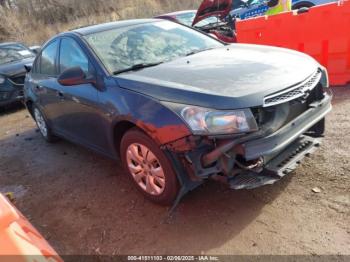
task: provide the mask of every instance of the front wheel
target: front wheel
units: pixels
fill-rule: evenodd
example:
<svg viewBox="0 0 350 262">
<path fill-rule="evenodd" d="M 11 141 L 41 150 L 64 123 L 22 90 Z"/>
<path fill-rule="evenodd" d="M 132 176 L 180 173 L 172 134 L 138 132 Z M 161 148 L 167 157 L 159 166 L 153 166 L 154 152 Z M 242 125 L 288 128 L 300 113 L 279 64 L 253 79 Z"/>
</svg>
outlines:
<svg viewBox="0 0 350 262">
<path fill-rule="evenodd" d="M 141 131 L 137 129 L 131 129 L 122 137 L 120 152 L 124 167 L 133 181 L 139 191 L 147 198 L 153 202 L 164 205 L 171 205 L 175 200 L 179 191 L 179 183 L 176 175 L 167 157 L 154 141 Z"/>
<path fill-rule="evenodd" d="M 313 137 L 323 137 L 325 132 L 326 123 L 325 122 L 325 118 L 324 118 L 321 120 L 313 126 L 313 127 L 308 130 L 307 134 Z"/>
</svg>

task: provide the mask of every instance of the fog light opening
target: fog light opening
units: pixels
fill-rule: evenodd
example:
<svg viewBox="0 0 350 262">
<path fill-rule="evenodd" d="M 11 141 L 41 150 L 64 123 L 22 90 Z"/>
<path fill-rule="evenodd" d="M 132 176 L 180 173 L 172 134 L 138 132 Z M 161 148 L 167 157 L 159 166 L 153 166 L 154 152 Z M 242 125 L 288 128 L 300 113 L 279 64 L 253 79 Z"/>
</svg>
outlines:
<svg viewBox="0 0 350 262">
<path fill-rule="evenodd" d="M 249 161 L 245 160 L 244 157 L 240 156 L 238 156 L 235 161 L 235 164 L 240 168 L 244 170 L 259 173 L 261 172 L 264 165 L 264 161 L 263 157 L 258 157 L 260 158 Z"/>
</svg>

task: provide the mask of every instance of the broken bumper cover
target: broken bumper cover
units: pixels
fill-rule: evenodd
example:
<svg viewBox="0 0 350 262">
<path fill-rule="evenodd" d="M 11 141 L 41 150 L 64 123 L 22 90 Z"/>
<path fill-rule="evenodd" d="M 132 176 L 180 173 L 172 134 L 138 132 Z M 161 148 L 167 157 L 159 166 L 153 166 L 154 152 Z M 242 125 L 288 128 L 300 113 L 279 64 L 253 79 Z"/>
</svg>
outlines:
<svg viewBox="0 0 350 262">
<path fill-rule="evenodd" d="M 236 190 L 241 189 L 251 189 L 259 187 L 264 185 L 268 185 L 273 184 L 291 172 L 300 164 L 302 159 L 306 156 L 308 156 L 316 150 L 316 148 L 320 146 L 320 139 L 317 139 L 306 136 L 303 136 L 298 138 L 295 142 L 290 145 L 283 151 L 278 154 L 278 156 L 273 159 L 265 165 L 264 170 L 260 173 L 256 173 L 251 171 L 247 171 L 240 174 L 229 179 L 228 181 L 231 188 Z"/>
<path fill-rule="evenodd" d="M 231 188 L 236 189 L 250 189 L 274 183 L 295 169 L 304 157 L 314 152 L 321 142 L 321 138 L 316 138 L 306 135 L 307 132 L 323 119 L 331 111 L 332 107 L 331 103 L 332 95 L 330 89 L 325 95 L 323 100 L 312 103 L 306 111 L 274 133 L 270 134 L 265 134 L 261 132 L 257 135 L 254 134 L 228 141 L 219 147 L 197 146 L 185 154 L 186 160 L 189 164 L 191 168 L 190 176 L 192 181 L 200 181 L 209 178 L 216 178 L 221 181 L 228 182 Z M 238 154 L 247 161 L 256 161 L 258 158 L 262 163 L 259 168 L 245 169 L 238 167 L 235 158 Z M 203 164 L 206 156 L 209 161 L 210 165 Z"/>
<path fill-rule="evenodd" d="M 307 131 L 324 118 L 332 109 L 331 101 L 332 95 L 328 93 L 323 100 L 312 104 L 308 110 L 276 132 L 272 135 L 241 144 L 244 149 L 244 156 L 246 160 L 252 160 L 261 157 L 264 159 L 264 167 L 262 171 L 258 173 L 247 171 L 228 179 L 231 189 L 251 189 L 265 185 L 272 184 L 276 182 L 294 170 L 301 162 L 304 157 L 308 156 L 316 150 L 320 145 L 322 139 L 303 135 Z"/>
<path fill-rule="evenodd" d="M 245 154 L 245 159 L 250 160 L 256 159 L 262 155 L 267 156 L 272 156 L 281 151 L 285 148 L 291 143 L 317 123 L 323 119 L 332 109 L 331 100 L 331 95 L 327 95 L 322 101 L 316 102 L 310 105 L 310 108 L 298 117 L 289 123 L 273 134 L 269 136 L 260 139 L 247 142 L 242 144 Z"/>
</svg>

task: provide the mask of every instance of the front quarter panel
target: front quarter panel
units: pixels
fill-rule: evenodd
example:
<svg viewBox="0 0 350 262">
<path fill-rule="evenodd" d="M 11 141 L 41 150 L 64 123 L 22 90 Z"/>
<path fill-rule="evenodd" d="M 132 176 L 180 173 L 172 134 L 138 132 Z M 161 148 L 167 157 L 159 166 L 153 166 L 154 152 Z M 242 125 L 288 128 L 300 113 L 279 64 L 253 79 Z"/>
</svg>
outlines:
<svg viewBox="0 0 350 262">
<path fill-rule="evenodd" d="M 32 72 L 30 72 L 26 74 L 26 76 L 24 84 L 24 101 L 26 106 L 29 101 L 39 106 L 40 106 L 40 102 L 39 98 L 35 92 L 34 91 L 34 86 Z"/>
<path fill-rule="evenodd" d="M 137 92 L 125 89 L 119 87 L 114 79 L 109 79 L 109 83 L 104 91 L 99 92 L 99 98 L 101 106 L 103 110 L 103 116 L 105 124 L 109 126 L 110 131 L 109 136 L 113 141 L 114 129 L 121 121 L 127 121 L 132 123 L 141 129 L 146 133 L 159 145 L 163 145 L 182 138 L 191 135 L 191 132 L 182 119 L 169 109 L 164 106 L 157 100 Z"/>
</svg>

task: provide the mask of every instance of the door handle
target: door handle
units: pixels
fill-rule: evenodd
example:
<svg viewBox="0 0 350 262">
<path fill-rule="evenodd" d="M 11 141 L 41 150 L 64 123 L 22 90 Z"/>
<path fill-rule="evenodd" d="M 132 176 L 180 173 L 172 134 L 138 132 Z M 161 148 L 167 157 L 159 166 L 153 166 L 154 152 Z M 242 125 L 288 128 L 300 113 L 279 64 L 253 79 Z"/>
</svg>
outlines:
<svg viewBox="0 0 350 262">
<path fill-rule="evenodd" d="M 65 99 L 64 95 L 61 91 L 57 91 L 57 95 L 61 100 Z"/>
<path fill-rule="evenodd" d="M 39 91 L 43 89 L 45 87 L 38 85 L 36 85 L 35 88 L 38 92 Z"/>
</svg>

